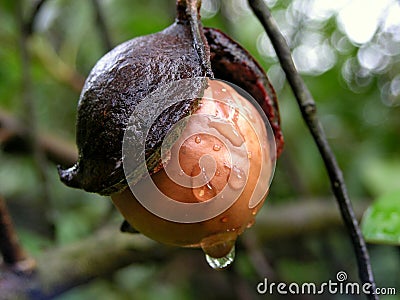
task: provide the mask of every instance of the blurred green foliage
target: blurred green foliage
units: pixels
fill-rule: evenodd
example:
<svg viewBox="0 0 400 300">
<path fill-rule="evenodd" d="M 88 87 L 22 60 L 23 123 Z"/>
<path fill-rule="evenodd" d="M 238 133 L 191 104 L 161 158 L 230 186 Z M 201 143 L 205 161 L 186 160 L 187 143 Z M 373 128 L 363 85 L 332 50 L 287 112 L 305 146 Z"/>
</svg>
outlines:
<svg viewBox="0 0 400 300">
<path fill-rule="evenodd" d="M 370 201 L 379 198 L 368 213 L 363 229 L 367 237 L 375 240 L 383 225 L 400 210 L 400 194 L 393 193 L 386 197 L 382 195 L 398 189 L 400 182 L 400 49 L 400 16 L 398 23 L 386 24 L 391 12 L 400 10 L 396 1 L 384 1 L 384 7 L 371 37 L 362 43 L 353 40 L 340 14 L 346 4 L 333 10 L 318 9 L 318 3 L 329 1 L 281 0 L 268 0 L 273 12 L 294 54 L 295 62 L 317 102 L 318 113 L 330 143 L 343 170 L 351 198 L 355 201 Z M 28 42 L 32 58 L 30 69 L 32 84 L 30 96 L 34 104 L 34 116 L 39 132 L 49 132 L 73 143 L 75 136 L 75 115 L 79 92 L 74 81 L 86 77 L 97 60 L 106 52 L 96 20 L 91 1 L 53 0 L 46 3 L 38 15 L 34 27 L 34 33 Z M 260 24 L 242 0 L 203 0 L 202 12 L 204 25 L 217 27 L 228 33 L 255 56 L 268 73 L 279 97 L 282 125 L 286 143 L 284 154 L 279 162 L 268 200 L 263 210 L 274 204 L 301 199 L 329 199 L 331 194 L 326 172 L 317 150 L 302 120 L 293 96 L 269 42 Z M 7 200 L 24 245 L 32 253 L 38 253 L 44 248 L 69 243 L 86 237 L 109 217 L 112 207 L 108 199 L 65 187 L 59 180 L 55 166 L 49 163 L 45 167 L 47 181 L 43 183 L 31 157 L 0 152 L 0 193 Z M 202 299 L 204 295 L 212 296 L 212 292 L 202 292 L 209 283 L 202 277 L 190 276 L 185 279 L 185 265 L 170 263 L 165 265 L 147 264 L 131 266 L 58 297 L 65 300 L 86 299 Z M 351 247 L 345 232 L 328 232 L 320 236 L 305 235 L 296 240 L 261 246 L 282 280 L 299 282 L 310 281 L 318 282 L 333 279 L 339 267 L 348 272 L 351 279 L 356 281 L 357 273 Z M 174 0 L 158 1 L 99 0 L 112 41 L 116 45 L 128 39 L 162 30 L 174 20 Z M 0 5 L 0 108 L 22 120 L 28 117 L 22 99 L 24 88 L 22 82 L 23 68 L 20 53 L 20 30 L 16 15 L 16 1 L 3 1 Z M 398 249 L 387 246 L 377 245 L 370 248 L 378 286 L 396 286 L 400 292 L 400 258 Z M 239 253 L 234 270 L 253 288 L 260 280 L 245 252 Z M 214 288 L 226 285 L 231 279 L 229 273 L 212 276 L 210 270 L 210 280 L 215 280 Z M 45 234 L 46 219 L 55 225 L 55 240 Z M 30 15 L 33 1 L 22 1 L 25 18 Z M 43 203 L 43 184 L 48 186 L 50 203 Z M 399 239 L 399 230 L 394 230 L 390 239 Z M 175 268 L 176 279 L 172 277 L 168 268 Z"/>
<path fill-rule="evenodd" d="M 380 243 L 385 243 L 397 245 L 400 245 L 400 191 L 396 191 L 394 192 L 390 192 L 379 197 L 366 212 L 363 218 L 362 227 L 363 234 L 368 241 Z"/>
</svg>

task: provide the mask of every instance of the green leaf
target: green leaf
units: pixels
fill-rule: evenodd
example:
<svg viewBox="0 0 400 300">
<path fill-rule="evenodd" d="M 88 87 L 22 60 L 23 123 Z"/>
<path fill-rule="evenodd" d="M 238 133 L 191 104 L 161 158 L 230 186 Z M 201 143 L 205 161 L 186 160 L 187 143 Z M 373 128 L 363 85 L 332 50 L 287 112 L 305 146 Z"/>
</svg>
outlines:
<svg viewBox="0 0 400 300">
<path fill-rule="evenodd" d="M 389 244 L 396 245 L 400 245 L 400 190 L 396 191 L 393 191 L 380 197 L 368 208 L 363 217 L 361 226 L 364 237 L 368 242 Z"/>
</svg>

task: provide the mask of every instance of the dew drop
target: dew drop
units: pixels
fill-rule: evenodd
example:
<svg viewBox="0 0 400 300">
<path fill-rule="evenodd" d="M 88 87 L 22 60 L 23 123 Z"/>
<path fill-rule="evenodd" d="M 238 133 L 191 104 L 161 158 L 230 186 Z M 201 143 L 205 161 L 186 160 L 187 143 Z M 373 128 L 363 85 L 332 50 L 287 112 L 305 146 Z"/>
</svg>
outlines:
<svg viewBox="0 0 400 300">
<path fill-rule="evenodd" d="M 229 178 L 228 183 L 230 187 L 236 190 L 243 188 L 246 183 L 247 180 L 245 172 L 243 170 L 236 166 L 233 166 L 232 171 L 231 169 L 231 174 Z"/>
<path fill-rule="evenodd" d="M 224 223 L 228 222 L 228 217 L 222 217 L 221 220 L 222 223 Z"/>
<path fill-rule="evenodd" d="M 229 266 L 234 261 L 235 255 L 235 247 L 233 246 L 229 253 L 223 257 L 217 258 L 212 257 L 207 254 L 205 255 L 207 263 L 214 269 L 219 270 L 223 269 Z"/>
<path fill-rule="evenodd" d="M 215 151 L 219 151 L 221 148 L 221 146 L 217 144 L 216 143 L 213 147 L 214 152 Z"/>
<path fill-rule="evenodd" d="M 253 219 L 249 221 L 246 227 L 249 228 L 253 226 L 255 222 L 255 220 Z"/>
<path fill-rule="evenodd" d="M 226 92 L 227 90 L 224 88 L 221 89 L 222 92 Z"/>
<path fill-rule="evenodd" d="M 215 173 L 215 176 L 220 176 L 221 173 L 220 170 L 217 169 Z"/>
<path fill-rule="evenodd" d="M 205 189 L 201 189 L 199 192 L 199 196 L 202 197 L 203 197 L 205 193 L 204 190 Z"/>
<path fill-rule="evenodd" d="M 252 152 L 250 151 L 248 151 L 247 155 L 250 160 L 252 157 Z"/>
<path fill-rule="evenodd" d="M 197 200 L 202 201 L 200 202 L 206 201 L 216 196 L 216 193 L 213 187 L 210 183 L 207 183 L 207 184 L 197 188 L 193 188 L 192 191 L 193 195 L 195 196 Z"/>
<path fill-rule="evenodd" d="M 254 217 L 257 213 L 257 210 L 255 208 L 252 212 L 252 214 Z"/>
<path fill-rule="evenodd" d="M 198 136 L 195 137 L 195 141 L 198 145 L 201 141 L 201 138 Z"/>
</svg>

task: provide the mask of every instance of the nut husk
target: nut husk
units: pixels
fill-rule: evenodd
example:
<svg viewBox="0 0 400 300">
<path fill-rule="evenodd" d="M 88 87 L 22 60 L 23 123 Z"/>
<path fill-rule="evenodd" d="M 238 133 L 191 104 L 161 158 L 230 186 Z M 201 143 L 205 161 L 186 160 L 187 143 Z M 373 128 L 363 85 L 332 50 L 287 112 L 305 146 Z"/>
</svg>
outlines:
<svg viewBox="0 0 400 300">
<path fill-rule="evenodd" d="M 77 133 L 77 142 L 79 153 L 78 163 L 69 168 L 59 168 L 60 178 L 66 185 L 105 195 L 109 195 L 124 190 L 127 185 L 122 163 L 122 143 L 124 132 L 134 109 L 144 98 L 160 86 L 176 80 L 205 76 L 214 76 L 234 83 L 250 93 L 259 103 L 268 117 L 273 128 L 277 145 L 277 156 L 282 151 L 283 141 L 279 121 L 279 114 L 276 95 L 263 70 L 245 49 L 217 29 L 202 27 L 198 13 L 199 6 L 190 8 L 185 1 L 177 0 L 177 19 L 172 25 L 160 32 L 145 36 L 135 38 L 118 46 L 101 58 L 92 70 L 86 81 L 78 102 Z M 159 148 L 170 127 L 184 117 L 195 112 L 197 108 L 196 99 L 187 99 L 171 107 L 160 116 L 152 127 L 146 140 L 146 160 L 150 174 L 160 171 Z M 198 91 L 201 96 L 201 86 Z"/>
</svg>

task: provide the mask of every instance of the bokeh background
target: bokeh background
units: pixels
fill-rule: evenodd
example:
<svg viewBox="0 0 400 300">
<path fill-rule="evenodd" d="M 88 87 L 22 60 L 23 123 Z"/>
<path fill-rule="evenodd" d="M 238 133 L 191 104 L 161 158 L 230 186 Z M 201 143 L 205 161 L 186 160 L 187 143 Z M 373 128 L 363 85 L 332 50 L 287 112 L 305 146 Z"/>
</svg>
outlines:
<svg viewBox="0 0 400 300">
<path fill-rule="evenodd" d="M 202 15 L 204 25 L 220 28 L 245 47 L 266 70 L 279 98 L 282 125 L 286 143 L 284 152 L 278 163 L 270 194 L 254 226 L 240 238 L 235 264 L 227 271 L 217 272 L 208 267 L 201 251 L 188 249 L 157 261 L 148 260 L 118 269 L 105 277 L 97 278 L 56 297 L 63 300 L 86 299 L 275 299 L 277 295 L 257 296 L 256 285 L 266 277 L 285 282 L 325 282 L 336 277 L 338 271 L 346 271 L 350 281 L 358 281 L 354 254 L 346 230 L 338 217 L 324 165 L 302 120 L 297 105 L 267 36 L 244 0 L 203 0 Z M 400 58 L 400 2 L 393 0 L 344 0 L 328 1 L 306 0 L 266 0 L 292 50 L 295 63 L 317 102 L 318 114 L 343 172 L 357 215 L 360 219 L 367 208 L 384 197 L 391 208 L 386 217 L 392 221 L 386 228 L 389 238 L 374 236 L 374 221 L 365 225 L 364 232 L 380 242 L 368 244 L 378 287 L 395 287 L 400 294 L 400 250 L 395 244 L 400 242 Z M 104 0 L 100 1 L 54 0 L 45 2 L 36 18 L 32 33 L 25 43 L 31 62 L 24 61 L 20 21 L 31 16 L 34 1 L 6 1 L 0 3 L 0 112 L 3 120 L 7 117 L 28 127 L 31 134 L 45 136 L 64 149 L 74 149 L 76 108 L 82 83 L 98 59 L 107 52 L 108 42 L 114 46 L 129 39 L 161 30 L 174 21 L 174 0 Z M 4 125 L 0 127 L 0 193 L 9 207 L 21 241 L 28 252 L 34 256 L 52 247 L 62 247 L 86 239 L 105 223 L 122 221 L 108 198 L 65 187 L 59 180 L 55 164 L 43 158 L 38 151 L 28 151 L 21 142 L 10 143 Z M 362 296 L 325 295 L 322 299 L 362 299 Z M 314 299 L 318 296 L 291 296 L 291 299 Z M 96 3 L 100 6 L 103 24 L 97 16 Z M 399 299 L 398 296 L 381 296 L 381 299 Z M 114 234 L 120 234 L 116 225 Z M 109 38 L 107 42 L 103 25 Z"/>
</svg>

